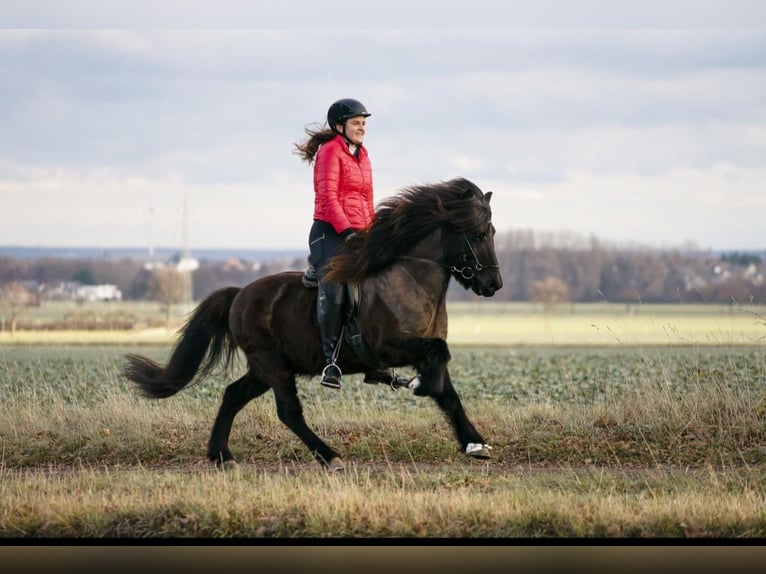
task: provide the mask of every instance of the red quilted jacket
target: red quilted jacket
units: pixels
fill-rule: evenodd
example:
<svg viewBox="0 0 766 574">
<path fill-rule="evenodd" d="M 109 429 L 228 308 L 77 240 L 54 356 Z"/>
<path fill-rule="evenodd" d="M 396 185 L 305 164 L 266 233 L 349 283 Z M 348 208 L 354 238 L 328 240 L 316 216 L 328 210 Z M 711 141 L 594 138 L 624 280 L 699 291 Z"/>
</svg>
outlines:
<svg viewBox="0 0 766 574">
<path fill-rule="evenodd" d="M 350 229 L 357 230 L 365 229 L 372 223 L 374 216 L 372 169 L 366 148 L 360 147 L 357 158 L 351 154 L 347 143 L 340 134 L 320 147 L 315 158 L 314 177 L 315 203 L 314 218 L 330 223 L 337 233 L 341 233 Z"/>
</svg>

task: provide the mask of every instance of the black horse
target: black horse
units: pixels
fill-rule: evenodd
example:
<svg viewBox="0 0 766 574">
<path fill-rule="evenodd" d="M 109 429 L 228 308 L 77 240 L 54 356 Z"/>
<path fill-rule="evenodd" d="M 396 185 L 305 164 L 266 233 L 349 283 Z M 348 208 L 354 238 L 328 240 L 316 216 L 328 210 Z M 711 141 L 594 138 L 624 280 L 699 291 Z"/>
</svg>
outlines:
<svg viewBox="0 0 766 574">
<path fill-rule="evenodd" d="M 368 373 L 367 382 L 380 380 L 381 370 L 405 366 L 413 366 L 417 375 L 405 384 L 417 395 L 432 397 L 448 418 L 464 453 L 475 458 L 489 458 L 488 446 L 467 417 L 448 373 L 446 292 L 451 277 L 480 296 L 491 297 L 503 284 L 496 257 L 490 206 L 491 192 L 484 193 L 469 180 L 460 178 L 432 185 L 410 187 L 380 203 L 372 227 L 349 240 L 331 263 L 330 280 L 356 286 L 350 332 L 340 350 L 338 364 L 344 373 Z M 337 471 L 344 467 L 339 454 L 321 440 L 307 425 L 296 389 L 296 376 L 319 375 L 324 365 L 316 313 L 317 290 L 303 286 L 301 272 L 284 272 L 263 277 L 242 288 L 230 287 L 215 291 L 199 304 L 185 325 L 165 367 L 139 355 L 128 355 L 125 374 L 149 398 L 164 398 L 175 394 L 195 379 L 208 375 L 220 361 L 230 362 L 239 347 L 245 354 L 248 372 L 227 387 L 209 439 L 207 457 L 221 466 L 234 462 L 228 441 L 235 416 L 249 401 L 273 389 L 279 419 L 296 434 L 323 465 Z M 402 381 L 390 379 L 391 385 Z"/>
</svg>

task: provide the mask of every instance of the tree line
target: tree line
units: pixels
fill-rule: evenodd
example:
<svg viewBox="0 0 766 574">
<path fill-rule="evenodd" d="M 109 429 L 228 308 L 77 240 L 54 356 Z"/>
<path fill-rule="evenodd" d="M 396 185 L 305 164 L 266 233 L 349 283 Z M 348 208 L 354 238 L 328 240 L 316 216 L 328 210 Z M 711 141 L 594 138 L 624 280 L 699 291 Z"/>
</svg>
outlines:
<svg viewBox="0 0 766 574">
<path fill-rule="evenodd" d="M 531 231 L 518 230 L 498 234 L 495 243 L 505 286 L 493 298 L 502 301 L 531 301 L 547 303 L 608 301 L 613 302 L 698 303 L 766 303 L 766 268 L 761 254 L 746 252 L 717 253 L 695 249 L 662 249 L 634 246 L 607 245 L 594 238 L 561 232 L 548 234 Z M 170 303 L 182 295 L 173 282 L 178 280 L 178 273 L 172 265 L 148 265 L 143 261 L 128 258 L 115 261 L 94 259 L 81 260 L 48 257 L 28 260 L 0 256 L 0 287 L 19 282 L 28 286 L 37 284 L 43 289 L 57 282 L 117 285 L 126 300 L 156 300 Z M 306 266 L 303 257 L 262 261 L 201 261 L 200 266 L 192 275 L 193 300 L 200 300 L 217 288 L 228 286 L 242 286 L 262 276 L 285 270 L 301 270 Z M 450 300 L 469 300 L 475 296 L 453 282 L 448 293 Z"/>
</svg>

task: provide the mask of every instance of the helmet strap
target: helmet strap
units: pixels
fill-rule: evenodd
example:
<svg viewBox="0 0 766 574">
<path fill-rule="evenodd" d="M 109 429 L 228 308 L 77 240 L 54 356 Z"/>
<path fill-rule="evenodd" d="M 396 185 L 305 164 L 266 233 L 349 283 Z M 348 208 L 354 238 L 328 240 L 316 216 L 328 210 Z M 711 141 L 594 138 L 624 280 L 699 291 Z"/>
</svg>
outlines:
<svg viewBox="0 0 766 574">
<path fill-rule="evenodd" d="M 343 128 L 343 132 L 339 132 L 343 137 L 350 150 L 353 145 L 355 149 L 351 152 L 353 156 L 358 157 L 359 149 L 359 145 L 355 144 L 350 140 L 346 134 L 346 122 L 342 123 Z"/>
</svg>

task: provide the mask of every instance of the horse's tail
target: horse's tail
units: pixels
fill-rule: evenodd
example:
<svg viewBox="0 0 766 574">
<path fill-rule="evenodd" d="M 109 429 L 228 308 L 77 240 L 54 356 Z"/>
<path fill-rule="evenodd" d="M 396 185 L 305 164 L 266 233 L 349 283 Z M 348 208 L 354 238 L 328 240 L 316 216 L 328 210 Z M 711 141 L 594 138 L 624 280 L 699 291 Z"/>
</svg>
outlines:
<svg viewBox="0 0 766 574">
<path fill-rule="evenodd" d="M 152 360 L 142 356 L 131 354 L 126 357 L 128 363 L 123 374 L 138 386 L 143 395 L 150 398 L 166 398 L 175 394 L 185 387 L 198 375 L 202 377 L 209 373 L 221 359 L 225 359 L 225 366 L 229 364 L 236 351 L 236 343 L 229 329 L 229 311 L 233 301 L 240 289 L 236 287 L 227 287 L 214 292 L 199 304 L 180 332 L 180 339 L 177 343 L 165 368 Z"/>
</svg>

